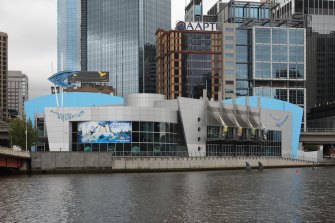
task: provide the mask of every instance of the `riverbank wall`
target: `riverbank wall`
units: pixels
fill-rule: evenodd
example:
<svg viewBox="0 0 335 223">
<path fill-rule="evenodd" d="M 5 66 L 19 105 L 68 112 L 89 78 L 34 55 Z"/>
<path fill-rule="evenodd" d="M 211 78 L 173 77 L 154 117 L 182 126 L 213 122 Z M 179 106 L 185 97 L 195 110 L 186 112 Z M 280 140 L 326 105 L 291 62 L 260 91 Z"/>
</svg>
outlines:
<svg viewBox="0 0 335 223">
<path fill-rule="evenodd" d="M 31 164 L 33 173 L 60 173 L 113 172 L 148 172 L 171 171 L 187 171 L 210 170 L 233 169 L 242 169 L 246 168 L 246 162 L 248 162 L 252 169 L 257 169 L 259 162 L 261 162 L 264 168 L 300 167 L 312 166 L 315 164 L 310 161 L 295 160 L 278 157 L 115 157 L 111 152 L 92 152 L 88 153 L 82 152 L 36 152 L 31 154 Z"/>
</svg>

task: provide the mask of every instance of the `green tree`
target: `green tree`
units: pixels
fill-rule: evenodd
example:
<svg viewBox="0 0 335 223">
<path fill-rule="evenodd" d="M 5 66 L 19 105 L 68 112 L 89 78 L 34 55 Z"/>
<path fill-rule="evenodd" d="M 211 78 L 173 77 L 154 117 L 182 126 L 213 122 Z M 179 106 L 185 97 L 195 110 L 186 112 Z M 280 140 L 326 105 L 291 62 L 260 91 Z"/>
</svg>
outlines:
<svg viewBox="0 0 335 223">
<path fill-rule="evenodd" d="M 26 135 L 25 131 L 27 126 L 27 143 L 28 147 L 27 150 L 31 151 L 31 146 L 35 143 L 37 142 L 38 136 L 38 131 L 34 128 L 30 119 L 29 119 L 26 123 L 24 117 L 23 119 L 19 118 L 15 118 L 10 121 L 9 126 L 8 132 L 9 134 L 9 140 L 11 141 L 12 145 L 16 145 L 20 147 L 23 150 L 27 149 L 26 148 Z"/>
</svg>

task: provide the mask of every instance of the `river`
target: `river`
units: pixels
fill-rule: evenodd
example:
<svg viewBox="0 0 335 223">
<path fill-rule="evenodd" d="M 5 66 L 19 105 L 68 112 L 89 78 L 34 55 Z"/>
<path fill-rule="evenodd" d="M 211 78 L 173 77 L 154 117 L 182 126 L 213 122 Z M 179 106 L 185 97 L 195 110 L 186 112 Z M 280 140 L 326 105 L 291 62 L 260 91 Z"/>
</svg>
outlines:
<svg viewBox="0 0 335 223">
<path fill-rule="evenodd" d="M 269 169 L 261 171 L 253 170 L 249 172 L 242 170 L 222 171 L 186 172 L 107 174 L 36 175 L 6 176 L 0 176 L 0 222 L 163 222 L 289 222 L 335 222 L 335 168 L 306 168 L 292 169 Z"/>
</svg>

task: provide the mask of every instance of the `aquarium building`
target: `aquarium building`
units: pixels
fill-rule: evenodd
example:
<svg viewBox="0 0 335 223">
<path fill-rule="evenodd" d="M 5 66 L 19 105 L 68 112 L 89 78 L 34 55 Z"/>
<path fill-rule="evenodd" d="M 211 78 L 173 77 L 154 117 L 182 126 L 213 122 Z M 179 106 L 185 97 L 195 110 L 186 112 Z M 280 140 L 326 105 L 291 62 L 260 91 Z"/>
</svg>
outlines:
<svg viewBox="0 0 335 223">
<path fill-rule="evenodd" d="M 220 101 L 212 101 L 204 97 L 196 99 L 180 97 L 167 101 L 166 96 L 158 94 L 129 94 L 123 99 L 118 97 L 100 94 L 96 94 L 91 102 L 86 93 L 65 93 L 65 102 L 64 106 L 47 105 L 53 98 L 46 99 L 42 97 L 34 99 L 34 103 L 26 102 L 29 117 L 35 119 L 35 123 L 43 127 L 43 133 L 48 144 L 47 151 L 98 152 L 111 152 L 116 156 L 270 156 L 297 155 L 301 121 L 303 110 L 298 106 L 282 101 L 270 98 L 256 97 L 243 97 L 232 100 Z M 76 94 L 76 99 L 69 99 L 71 94 Z M 41 109 L 43 106 L 43 111 L 34 111 L 34 109 Z M 204 96 L 208 93 L 204 92 Z"/>
</svg>

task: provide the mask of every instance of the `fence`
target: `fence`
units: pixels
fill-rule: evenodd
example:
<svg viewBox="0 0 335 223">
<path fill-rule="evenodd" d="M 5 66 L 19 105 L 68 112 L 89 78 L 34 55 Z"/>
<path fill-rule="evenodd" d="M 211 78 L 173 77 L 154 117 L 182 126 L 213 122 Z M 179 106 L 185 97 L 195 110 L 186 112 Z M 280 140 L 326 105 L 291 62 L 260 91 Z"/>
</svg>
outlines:
<svg viewBox="0 0 335 223">
<path fill-rule="evenodd" d="M 182 151 L 168 152 L 136 152 L 138 153 L 130 152 L 117 152 L 113 151 L 91 152 L 78 151 L 77 153 L 87 153 L 85 154 L 94 153 L 106 153 L 110 154 L 115 157 L 127 157 L 131 158 L 132 157 L 136 158 L 155 157 L 169 157 L 202 158 L 206 157 L 211 158 L 234 159 L 262 159 L 281 160 L 285 160 L 295 162 L 295 161 L 302 162 L 317 162 L 316 158 L 305 157 L 301 156 L 294 156 L 291 154 L 278 154 L 264 155 L 266 154 L 258 155 L 232 155 L 228 156 L 223 153 L 217 153 L 195 152 L 186 152 Z M 44 153 L 49 153 L 48 151 Z M 43 153 L 45 152 L 40 152 Z M 56 153 L 58 152 L 53 152 Z"/>
</svg>

